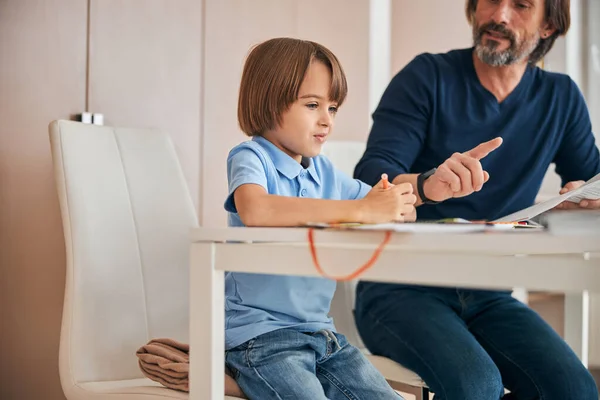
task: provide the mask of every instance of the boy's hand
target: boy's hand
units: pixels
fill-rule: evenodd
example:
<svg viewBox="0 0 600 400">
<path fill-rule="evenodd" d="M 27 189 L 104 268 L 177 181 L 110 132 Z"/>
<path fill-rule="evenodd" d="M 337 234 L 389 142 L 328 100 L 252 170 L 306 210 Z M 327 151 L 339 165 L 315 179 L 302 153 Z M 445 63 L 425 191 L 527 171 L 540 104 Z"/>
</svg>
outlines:
<svg viewBox="0 0 600 400">
<path fill-rule="evenodd" d="M 405 183 L 398 185 L 389 185 L 388 189 L 384 189 L 384 183 L 382 179 L 361 201 L 363 206 L 362 219 L 358 222 L 367 223 L 382 223 L 394 221 L 405 221 L 414 220 L 415 214 L 415 207 L 416 197 L 413 193 L 413 188 L 411 184 Z"/>
</svg>

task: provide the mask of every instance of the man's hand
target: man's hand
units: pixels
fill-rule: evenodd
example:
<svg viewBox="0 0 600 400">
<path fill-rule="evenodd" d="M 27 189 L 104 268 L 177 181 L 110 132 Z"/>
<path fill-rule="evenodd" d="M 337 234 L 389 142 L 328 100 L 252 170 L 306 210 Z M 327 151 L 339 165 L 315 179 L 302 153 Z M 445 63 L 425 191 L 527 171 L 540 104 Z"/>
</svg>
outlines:
<svg viewBox="0 0 600 400">
<path fill-rule="evenodd" d="M 415 222 L 417 218 L 417 212 L 415 207 L 411 213 L 403 215 L 403 222 Z"/>
<path fill-rule="evenodd" d="M 561 210 L 578 209 L 600 209 L 600 199 L 595 200 L 589 199 L 585 199 L 577 203 L 567 201 L 563 202 L 554 208 Z M 574 190 L 586 183 L 583 181 L 570 181 L 560 190 L 559 194 L 563 194 Z"/>
<path fill-rule="evenodd" d="M 429 199 L 435 201 L 442 201 L 452 198 L 463 197 L 480 190 L 489 179 L 489 173 L 483 170 L 480 160 L 484 158 L 490 153 L 500 147 L 503 140 L 499 137 L 484 143 L 464 153 L 455 153 L 437 168 L 436 172 L 425 181 L 423 188 L 425 196 Z"/>
</svg>

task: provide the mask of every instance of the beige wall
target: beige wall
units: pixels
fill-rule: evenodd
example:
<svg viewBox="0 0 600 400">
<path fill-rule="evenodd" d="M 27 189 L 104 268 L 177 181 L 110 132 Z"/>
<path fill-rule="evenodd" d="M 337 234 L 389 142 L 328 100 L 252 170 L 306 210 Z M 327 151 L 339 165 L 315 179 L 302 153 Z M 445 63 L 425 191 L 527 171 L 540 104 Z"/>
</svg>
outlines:
<svg viewBox="0 0 600 400">
<path fill-rule="evenodd" d="M 87 100 L 90 111 L 104 113 L 107 124 L 136 127 L 151 127 L 167 130 L 172 136 L 194 200 L 199 204 L 202 25 L 202 3 L 195 0 L 179 0 L 175 8 L 171 0 L 145 0 L 144 6 L 125 0 L 0 0 L 0 164 L 0 342 L 2 358 L 0 376 L 0 400 L 64 400 L 58 376 L 58 349 L 65 277 L 64 241 L 53 175 L 47 125 L 53 119 L 67 119 L 85 110 Z M 89 77 L 86 72 L 88 3 L 90 7 Z"/>
<path fill-rule="evenodd" d="M 2 370 L 0 374 L 0 399 L 5 400 L 64 399 L 58 377 L 58 351 L 60 320 L 63 297 L 65 260 L 63 239 L 57 198 L 53 179 L 47 125 L 54 118 L 66 118 L 82 110 L 85 104 L 86 0 L 14 0 L 0 2 L 0 298 L 0 348 Z"/>
<path fill-rule="evenodd" d="M 104 114 L 106 125 L 126 127 L 155 128 L 168 132 L 173 139 L 195 206 L 199 206 L 200 168 L 200 130 L 202 57 L 202 2 L 194 0 L 177 0 L 176 4 L 171 0 L 144 0 L 142 7 L 139 2 L 123 0 L 90 0 L 90 25 L 88 99 L 90 111 Z"/>
<path fill-rule="evenodd" d="M 439 53 L 458 48 L 466 48 L 472 46 L 472 36 L 471 29 L 466 20 L 464 9 L 465 0 L 421 0 L 417 1 L 409 0 L 392 0 L 392 74 L 396 73 L 417 55 L 424 52 Z"/>
</svg>

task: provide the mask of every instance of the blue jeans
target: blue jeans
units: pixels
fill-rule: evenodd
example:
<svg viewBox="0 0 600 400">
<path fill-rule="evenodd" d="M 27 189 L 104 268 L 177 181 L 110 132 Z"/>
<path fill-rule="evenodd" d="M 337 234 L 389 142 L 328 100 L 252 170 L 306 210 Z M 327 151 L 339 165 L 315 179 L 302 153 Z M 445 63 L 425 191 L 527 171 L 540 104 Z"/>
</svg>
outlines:
<svg viewBox="0 0 600 400">
<path fill-rule="evenodd" d="M 358 349 L 349 344 L 343 335 L 324 330 L 313 333 L 304 333 L 288 329 L 280 329 L 257 337 L 237 347 L 226 352 L 226 364 L 233 374 L 234 378 L 249 399 L 263 400 L 276 399 L 306 399 L 313 400 L 334 399 L 347 400 L 351 399 L 364 400 L 402 400 L 401 396 L 392 389 L 381 374 L 377 371 Z"/>
<path fill-rule="evenodd" d="M 357 289 L 356 320 L 359 332 L 366 346 L 372 353 L 390 358 L 417 373 L 436 395 L 435 400 L 493 400 L 504 399 L 533 400 L 598 400 L 598 390 L 591 375 L 574 353 L 560 337 L 539 315 L 506 292 L 384 284 L 361 282 Z M 503 397 L 505 387 L 512 393 Z"/>
</svg>

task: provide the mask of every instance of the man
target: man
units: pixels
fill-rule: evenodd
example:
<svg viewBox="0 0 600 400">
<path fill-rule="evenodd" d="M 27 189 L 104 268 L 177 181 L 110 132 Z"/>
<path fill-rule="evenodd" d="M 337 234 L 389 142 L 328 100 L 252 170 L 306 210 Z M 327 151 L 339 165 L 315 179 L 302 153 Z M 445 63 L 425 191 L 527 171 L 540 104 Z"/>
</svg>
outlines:
<svg viewBox="0 0 600 400">
<path fill-rule="evenodd" d="M 532 205 L 549 165 L 554 162 L 563 182 L 563 192 L 573 189 L 600 172 L 600 158 L 593 135 L 588 111 L 581 93 L 568 76 L 544 71 L 534 66 L 552 47 L 557 37 L 565 34 L 570 26 L 569 0 L 467 0 L 467 17 L 473 28 L 474 48 L 436 55 L 421 54 L 393 78 L 373 116 L 374 122 L 366 151 L 355 170 L 355 177 L 374 185 L 385 172 L 397 183 L 411 182 L 418 194 L 418 215 L 421 220 L 456 217 L 491 220 Z M 499 399 L 598 400 L 598 391 L 591 376 L 568 346 L 535 312 L 513 298 L 509 291 L 490 291 L 361 282 L 357 289 L 356 321 L 364 342 L 373 353 L 389 357 L 419 374 L 440 400 L 494 400 Z M 579 204 L 565 203 L 562 208 L 600 208 L 600 201 L 586 200 Z M 505 387 L 512 393 L 503 397 Z"/>
</svg>

